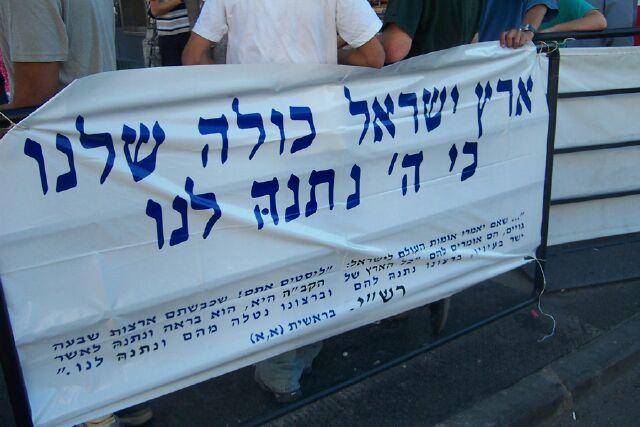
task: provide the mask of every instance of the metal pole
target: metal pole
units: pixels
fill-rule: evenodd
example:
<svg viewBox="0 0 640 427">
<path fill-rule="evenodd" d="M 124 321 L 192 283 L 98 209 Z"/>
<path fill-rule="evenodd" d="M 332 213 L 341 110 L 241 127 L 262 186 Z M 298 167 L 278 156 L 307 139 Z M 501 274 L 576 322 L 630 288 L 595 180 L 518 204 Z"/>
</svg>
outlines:
<svg viewBox="0 0 640 427">
<path fill-rule="evenodd" d="M 547 100 L 549 112 L 549 119 L 547 139 L 546 164 L 543 197 L 543 217 L 541 229 L 541 243 L 536 252 L 536 256 L 540 262 L 540 265 L 543 270 L 546 266 L 550 209 L 553 172 L 553 164 L 556 130 L 560 60 L 560 51 L 556 48 L 547 54 L 549 59 L 548 77 Z M 544 288 L 544 276 L 540 270 L 536 268 L 535 277 L 535 293 L 540 294 Z"/>
<path fill-rule="evenodd" d="M 32 427 L 33 425 L 27 392 L 15 342 L 1 279 L 0 281 L 0 344 L 2 349 L 0 352 L 0 359 L 8 391 L 9 399 L 11 404 L 16 425 L 19 427 Z"/>
<path fill-rule="evenodd" d="M 608 29 L 601 31 L 573 32 L 540 33 L 535 34 L 534 42 L 543 41 L 562 41 L 568 39 L 582 40 L 587 39 L 615 38 L 626 37 L 640 34 L 640 27 L 631 27 L 627 28 Z"/>
</svg>

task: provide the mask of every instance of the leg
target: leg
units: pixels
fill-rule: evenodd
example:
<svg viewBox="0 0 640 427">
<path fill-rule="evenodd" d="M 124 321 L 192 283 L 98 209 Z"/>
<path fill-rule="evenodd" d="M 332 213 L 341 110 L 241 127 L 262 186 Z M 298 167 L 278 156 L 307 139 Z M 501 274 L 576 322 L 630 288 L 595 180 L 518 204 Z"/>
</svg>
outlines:
<svg viewBox="0 0 640 427">
<path fill-rule="evenodd" d="M 438 336 L 443 330 L 447 322 L 450 305 L 450 298 L 446 298 L 430 304 L 429 305 L 431 312 L 431 322 L 433 333 Z"/>
<path fill-rule="evenodd" d="M 310 373 L 314 359 L 318 356 L 322 348 L 323 343 L 321 341 L 316 343 L 308 345 L 296 350 L 298 354 L 298 356 L 302 361 L 304 365 L 303 373 Z"/>
<path fill-rule="evenodd" d="M 160 50 L 162 66 L 178 66 L 182 65 L 181 58 L 183 46 L 181 48 L 180 43 L 182 34 L 176 34 L 178 35 L 158 36 L 158 45 Z"/>
<path fill-rule="evenodd" d="M 264 385 L 272 391 L 276 393 L 289 393 L 299 391 L 300 387 L 299 380 L 305 367 L 305 363 L 298 354 L 298 350 L 292 350 L 258 363 L 256 364 L 255 373 L 256 380 Z"/>
</svg>

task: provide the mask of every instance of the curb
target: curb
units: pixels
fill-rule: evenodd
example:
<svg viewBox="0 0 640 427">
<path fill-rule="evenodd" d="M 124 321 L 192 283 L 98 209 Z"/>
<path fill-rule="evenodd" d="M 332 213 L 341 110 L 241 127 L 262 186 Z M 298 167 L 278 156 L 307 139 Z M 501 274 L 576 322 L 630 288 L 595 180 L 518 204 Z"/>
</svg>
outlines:
<svg viewBox="0 0 640 427">
<path fill-rule="evenodd" d="M 615 379 L 640 361 L 640 313 L 622 323 L 569 354 L 558 359 L 539 371 L 524 378 L 513 385 L 477 403 L 457 414 L 437 424 L 438 427 L 459 426 L 492 426 L 497 425 L 522 426 L 535 424 L 549 418 L 559 412 L 573 407 L 573 401 Z"/>
</svg>

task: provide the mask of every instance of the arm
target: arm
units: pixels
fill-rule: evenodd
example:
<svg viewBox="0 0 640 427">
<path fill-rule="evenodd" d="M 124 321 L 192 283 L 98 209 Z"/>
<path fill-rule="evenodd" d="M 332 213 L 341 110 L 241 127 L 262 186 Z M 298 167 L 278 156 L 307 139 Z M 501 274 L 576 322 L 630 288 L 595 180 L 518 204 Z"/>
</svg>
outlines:
<svg viewBox="0 0 640 427">
<path fill-rule="evenodd" d="M 533 40 L 535 34 L 531 31 L 520 31 L 517 29 L 513 29 L 501 34 L 500 43 L 502 47 L 517 48 L 521 47 L 525 44 Z M 523 25 L 530 24 L 536 29 L 538 29 L 546 14 L 548 9 L 546 5 L 539 4 L 530 8 L 526 13 L 523 19 Z"/>
<path fill-rule="evenodd" d="M 542 32 L 559 32 L 582 31 L 600 31 L 607 28 L 607 21 L 603 14 L 597 10 L 591 10 L 584 16 L 582 18 L 559 24 L 541 31 Z"/>
<path fill-rule="evenodd" d="M 346 65 L 361 66 L 376 68 L 380 68 L 384 65 L 385 57 L 385 52 L 383 47 L 377 37 L 373 37 L 373 38 L 358 48 L 350 49 L 342 49 L 338 51 L 338 63 Z"/>
<path fill-rule="evenodd" d="M 165 14 L 169 12 L 174 8 L 183 2 L 183 0 L 168 0 L 160 2 L 159 0 L 150 0 L 150 8 L 151 14 L 154 18 Z"/>
<path fill-rule="evenodd" d="M 197 34 L 192 32 L 189 40 L 182 53 L 182 61 L 183 65 L 199 65 L 214 64 L 213 60 L 210 55 L 211 47 L 213 43 L 207 39 Z"/>
<path fill-rule="evenodd" d="M 60 62 L 13 62 L 15 78 L 14 77 L 13 97 L 12 102 L 1 107 L 3 109 L 7 109 L 34 106 L 39 106 L 49 99 L 58 92 L 61 86 L 59 79 Z"/>
<path fill-rule="evenodd" d="M 394 23 L 390 23 L 385 29 L 379 38 L 384 48 L 387 63 L 393 63 L 403 60 L 408 54 L 412 45 L 412 37 L 404 31 L 397 25 Z"/>
</svg>

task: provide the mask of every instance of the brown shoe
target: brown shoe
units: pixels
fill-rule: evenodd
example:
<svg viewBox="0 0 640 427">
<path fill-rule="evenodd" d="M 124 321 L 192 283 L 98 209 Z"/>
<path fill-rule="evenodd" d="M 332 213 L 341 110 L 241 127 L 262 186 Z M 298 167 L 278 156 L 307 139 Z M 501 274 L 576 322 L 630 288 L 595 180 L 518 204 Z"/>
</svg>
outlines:
<svg viewBox="0 0 640 427">
<path fill-rule="evenodd" d="M 430 317 L 431 324 L 434 335 L 438 335 L 442 333 L 448 319 L 448 315 L 450 307 L 450 298 L 446 298 L 429 304 L 430 312 L 431 312 Z"/>
</svg>

